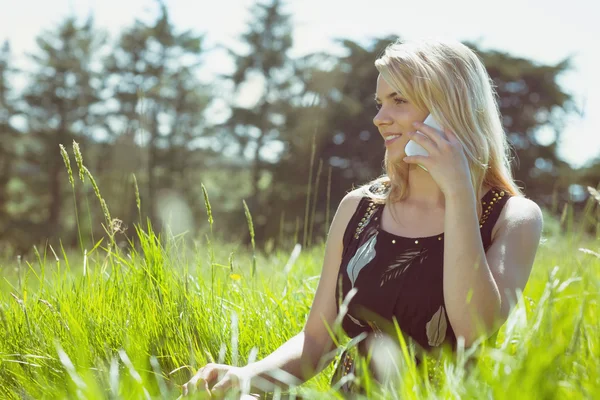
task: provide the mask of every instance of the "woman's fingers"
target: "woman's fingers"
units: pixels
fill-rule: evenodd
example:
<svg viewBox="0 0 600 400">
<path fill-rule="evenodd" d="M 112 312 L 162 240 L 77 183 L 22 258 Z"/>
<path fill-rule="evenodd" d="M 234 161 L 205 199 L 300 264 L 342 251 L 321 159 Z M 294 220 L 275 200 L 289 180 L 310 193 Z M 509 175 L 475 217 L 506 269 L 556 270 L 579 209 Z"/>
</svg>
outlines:
<svg viewBox="0 0 600 400">
<path fill-rule="evenodd" d="M 205 366 L 198 371 L 187 383 L 182 386 L 182 394 L 185 395 L 196 392 L 198 390 L 198 386 L 202 385 L 201 386 L 203 390 L 209 393 L 211 392 L 209 388 L 209 382 L 213 381 L 217 377 L 220 365 L 210 363 Z"/>
<path fill-rule="evenodd" d="M 239 388 L 240 378 L 237 374 L 231 372 L 230 370 L 215 384 L 211 390 L 211 397 L 219 398 L 223 397 L 226 392 L 234 385 Z"/>
<path fill-rule="evenodd" d="M 187 383 L 182 386 L 182 395 L 184 396 L 197 391 L 208 393 L 210 397 L 219 399 L 223 397 L 226 392 L 233 388 L 239 389 L 242 382 L 249 383 L 252 375 L 242 368 L 221 364 L 210 363 L 198 371 Z M 210 389 L 208 383 L 216 382 Z"/>
<path fill-rule="evenodd" d="M 406 134 L 409 138 L 423 147 L 430 154 L 437 149 L 437 145 L 426 135 L 419 131 L 411 131 Z"/>
<path fill-rule="evenodd" d="M 199 379 L 200 379 L 198 375 L 195 375 L 195 376 L 182 386 L 182 394 L 183 396 L 187 396 L 189 394 L 195 393 L 197 389 L 197 383 Z"/>
</svg>

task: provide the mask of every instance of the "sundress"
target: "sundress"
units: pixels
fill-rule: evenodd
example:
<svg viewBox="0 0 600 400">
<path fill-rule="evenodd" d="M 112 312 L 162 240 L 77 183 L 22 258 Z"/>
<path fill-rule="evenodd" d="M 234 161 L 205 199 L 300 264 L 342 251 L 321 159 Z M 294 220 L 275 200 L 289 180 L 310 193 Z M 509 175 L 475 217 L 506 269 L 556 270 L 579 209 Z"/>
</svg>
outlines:
<svg viewBox="0 0 600 400">
<path fill-rule="evenodd" d="M 340 385 L 340 380 L 352 372 L 356 375 L 356 359 L 358 354 L 366 355 L 365 338 L 369 335 L 388 333 L 394 337 L 395 331 L 392 322 L 394 316 L 403 335 L 412 343 L 425 352 L 446 346 L 455 351 L 456 337 L 447 316 L 443 293 L 443 268 L 444 234 L 426 237 L 411 238 L 395 235 L 381 229 L 380 222 L 384 206 L 365 196 L 361 200 L 344 233 L 344 245 L 336 290 L 336 303 L 338 314 L 344 300 L 352 289 L 357 289 L 347 305 L 347 311 L 342 320 L 342 329 L 352 340 L 338 359 L 330 384 L 345 393 L 362 392 L 352 379 Z M 480 230 L 485 252 L 491 244 L 492 230 L 504 206 L 511 195 L 503 190 L 492 188 L 481 198 L 483 214 L 480 220 Z M 382 194 L 389 189 L 388 185 L 380 183 L 370 187 L 371 192 Z"/>
</svg>

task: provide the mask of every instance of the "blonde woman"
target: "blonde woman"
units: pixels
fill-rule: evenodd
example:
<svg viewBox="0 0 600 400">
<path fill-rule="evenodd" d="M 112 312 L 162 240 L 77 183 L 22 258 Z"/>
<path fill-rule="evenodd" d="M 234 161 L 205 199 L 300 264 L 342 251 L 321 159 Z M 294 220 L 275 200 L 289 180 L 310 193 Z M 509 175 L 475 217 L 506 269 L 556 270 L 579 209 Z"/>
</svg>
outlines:
<svg viewBox="0 0 600 400">
<path fill-rule="evenodd" d="M 263 360 L 242 368 L 210 364 L 202 369 L 184 388 L 185 394 L 191 387 L 219 393 L 242 382 L 255 388 L 262 379 L 279 386 L 290 384 L 284 378 L 273 379 L 273 372 L 278 370 L 297 383 L 307 381 L 331 362 L 333 346 L 329 331 L 339 314 L 344 332 L 358 344 L 345 350 L 338 360 L 331 384 L 343 392 L 364 392 L 353 376 L 361 376 L 355 360 L 359 354 L 373 360 L 371 373 L 379 380 L 383 372 L 378 369 L 374 338 L 395 338 L 394 321 L 415 350 L 429 352 L 444 348 L 454 350 L 459 342 L 468 347 L 478 339 L 491 337 L 506 320 L 519 292 L 525 288 L 536 255 L 543 224 L 541 209 L 524 195 L 513 181 L 510 167 L 509 150 L 490 78 L 477 55 L 460 42 L 430 41 L 394 42 L 374 64 L 379 72 L 375 94 L 378 111 L 373 121 L 386 148 L 385 163 L 386 174 L 347 194 L 338 207 L 328 235 L 321 277 L 304 330 Z M 410 139 L 422 146 L 429 155 L 406 156 L 405 149 Z M 430 113 L 444 131 L 422 123 Z"/>
</svg>

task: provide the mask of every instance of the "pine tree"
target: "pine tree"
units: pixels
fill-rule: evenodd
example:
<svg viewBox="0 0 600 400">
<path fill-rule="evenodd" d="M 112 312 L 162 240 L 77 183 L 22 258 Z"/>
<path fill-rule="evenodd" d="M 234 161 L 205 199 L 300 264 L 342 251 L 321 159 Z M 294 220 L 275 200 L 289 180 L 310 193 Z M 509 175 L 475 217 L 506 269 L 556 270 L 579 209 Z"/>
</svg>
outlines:
<svg viewBox="0 0 600 400">
<path fill-rule="evenodd" d="M 231 101 L 231 116 L 223 126 L 225 135 L 235 140 L 239 147 L 240 154 L 248 155 L 251 161 L 251 197 L 257 199 L 260 191 L 259 182 L 266 163 L 263 157 L 264 148 L 275 140 L 280 139 L 285 128 L 285 105 L 291 96 L 291 86 L 293 79 L 293 65 L 288 53 L 292 46 L 292 28 L 289 15 L 283 12 L 284 4 L 283 0 L 274 0 L 269 3 L 257 3 L 251 9 L 252 19 L 246 32 L 240 38 L 246 49 L 243 55 L 229 48 L 230 53 L 234 58 L 236 68 L 233 74 L 227 77 L 232 81 L 235 94 L 231 98 L 236 99 L 242 86 L 251 82 L 260 82 L 260 92 L 255 104 L 250 107 L 243 107 Z"/>
<path fill-rule="evenodd" d="M 160 11 L 158 18 L 153 23 L 146 23 L 138 20 L 121 35 L 115 48 L 105 63 L 108 72 L 115 83 L 112 88 L 113 98 L 117 101 L 118 107 L 109 118 L 117 128 L 113 130 L 114 136 L 126 136 L 119 141 L 138 151 L 124 155 L 135 160 L 130 172 L 136 172 L 141 168 L 144 172 L 138 179 L 142 192 L 147 215 L 155 219 L 157 193 L 161 188 L 186 187 L 191 183 L 190 171 L 204 168 L 206 161 L 214 156 L 214 152 L 199 145 L 202 139 L 208 137 L 211 132 L 203 113 L 210 101 L 209 89 L 197 79 L 197 69 L 201 64 L 203 49 L 203 36 L 189 31 L 178 33 L 171 20 L 166 6 L 159 1 Z M 184 193 L 192 195 L 194 187 Z"/>
<path fill-rule="evenodd" d="M 2 144 L 0 147 L 0 241 L 6 240 L 11 218 L 8 208 L 8 204 L 10 200 L 8 192 L 9 186 L 9 182 L 15 177 L 16 173 L 14 167 L 18 159 L 17 146 L 17 142 L 19 139 L 19 132 L 15 129 L 11 123 L 11 118 L 16 115 L 17 111 L 14 103 L 15 101 L 10 84 L 11 76 L 15 71 L 11 65 L 11 54 L 9 42 L 7 40 L 3 45 L 0 51 L 0 136 Z"/>
<path fill-rule="evenodd" d="M 44 237 L 51 237 L 59 234 L 62 223 L 62 210 L 66 192 L 71 190 L 65 186 L 65 168 L 59 149 L 60 144 L 70 146 L 74 139 L 81 143 L 83 148 L 92 136 L 92 131 L 100 125 L 101 114 L 96 114 L 92 109 L 103 102 L 100 93 L 103 88 L 102 72 L 96 61 L 96 55 L 105 42 L 105 35 L 95 29 L 92 17 L 79 26 L 74 18 L 67 18 L 53 30 L 45 32 L 37 37 L 38 50 L 31 57 L 36 64 L 23 95 L 25 107 L 23 112 L 27 117 L 28 143 L 28 160 L 39 173 L 28 176 L 28 187 L 33 197 L 40 200 L 31 207 L 32 218 L 43 221 L 45 228 Z M 40 211 L 43 215 L 33 216 Z"/>
</svg>

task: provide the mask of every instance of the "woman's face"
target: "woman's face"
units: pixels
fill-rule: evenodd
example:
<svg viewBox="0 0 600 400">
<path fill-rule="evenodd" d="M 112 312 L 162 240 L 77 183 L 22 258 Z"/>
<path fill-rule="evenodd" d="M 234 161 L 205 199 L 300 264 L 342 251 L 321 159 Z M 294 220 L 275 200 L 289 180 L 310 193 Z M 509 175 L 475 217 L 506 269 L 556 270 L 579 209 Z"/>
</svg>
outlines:
<svg viewBox="0 0 600 400">
<path fill-rule="evenodd" d="M 378 111 L 373 121 L 383 138 L 389 159 L 400 160 L 405 156 L 405 146 L 409 140 L 405 133 L 414 131 L 413 122 L 423 122 L 429 112 L 419 110 L 417 107 L 411 104 L 403 97 L 387 84 L 387 82 L 379 75 L 377 81 L 376 96 L 376 100 Z M 392 138 L 392 135 L 401 135 L 389 141 L 384 141 L 388 137 Z"/>
</svg>

